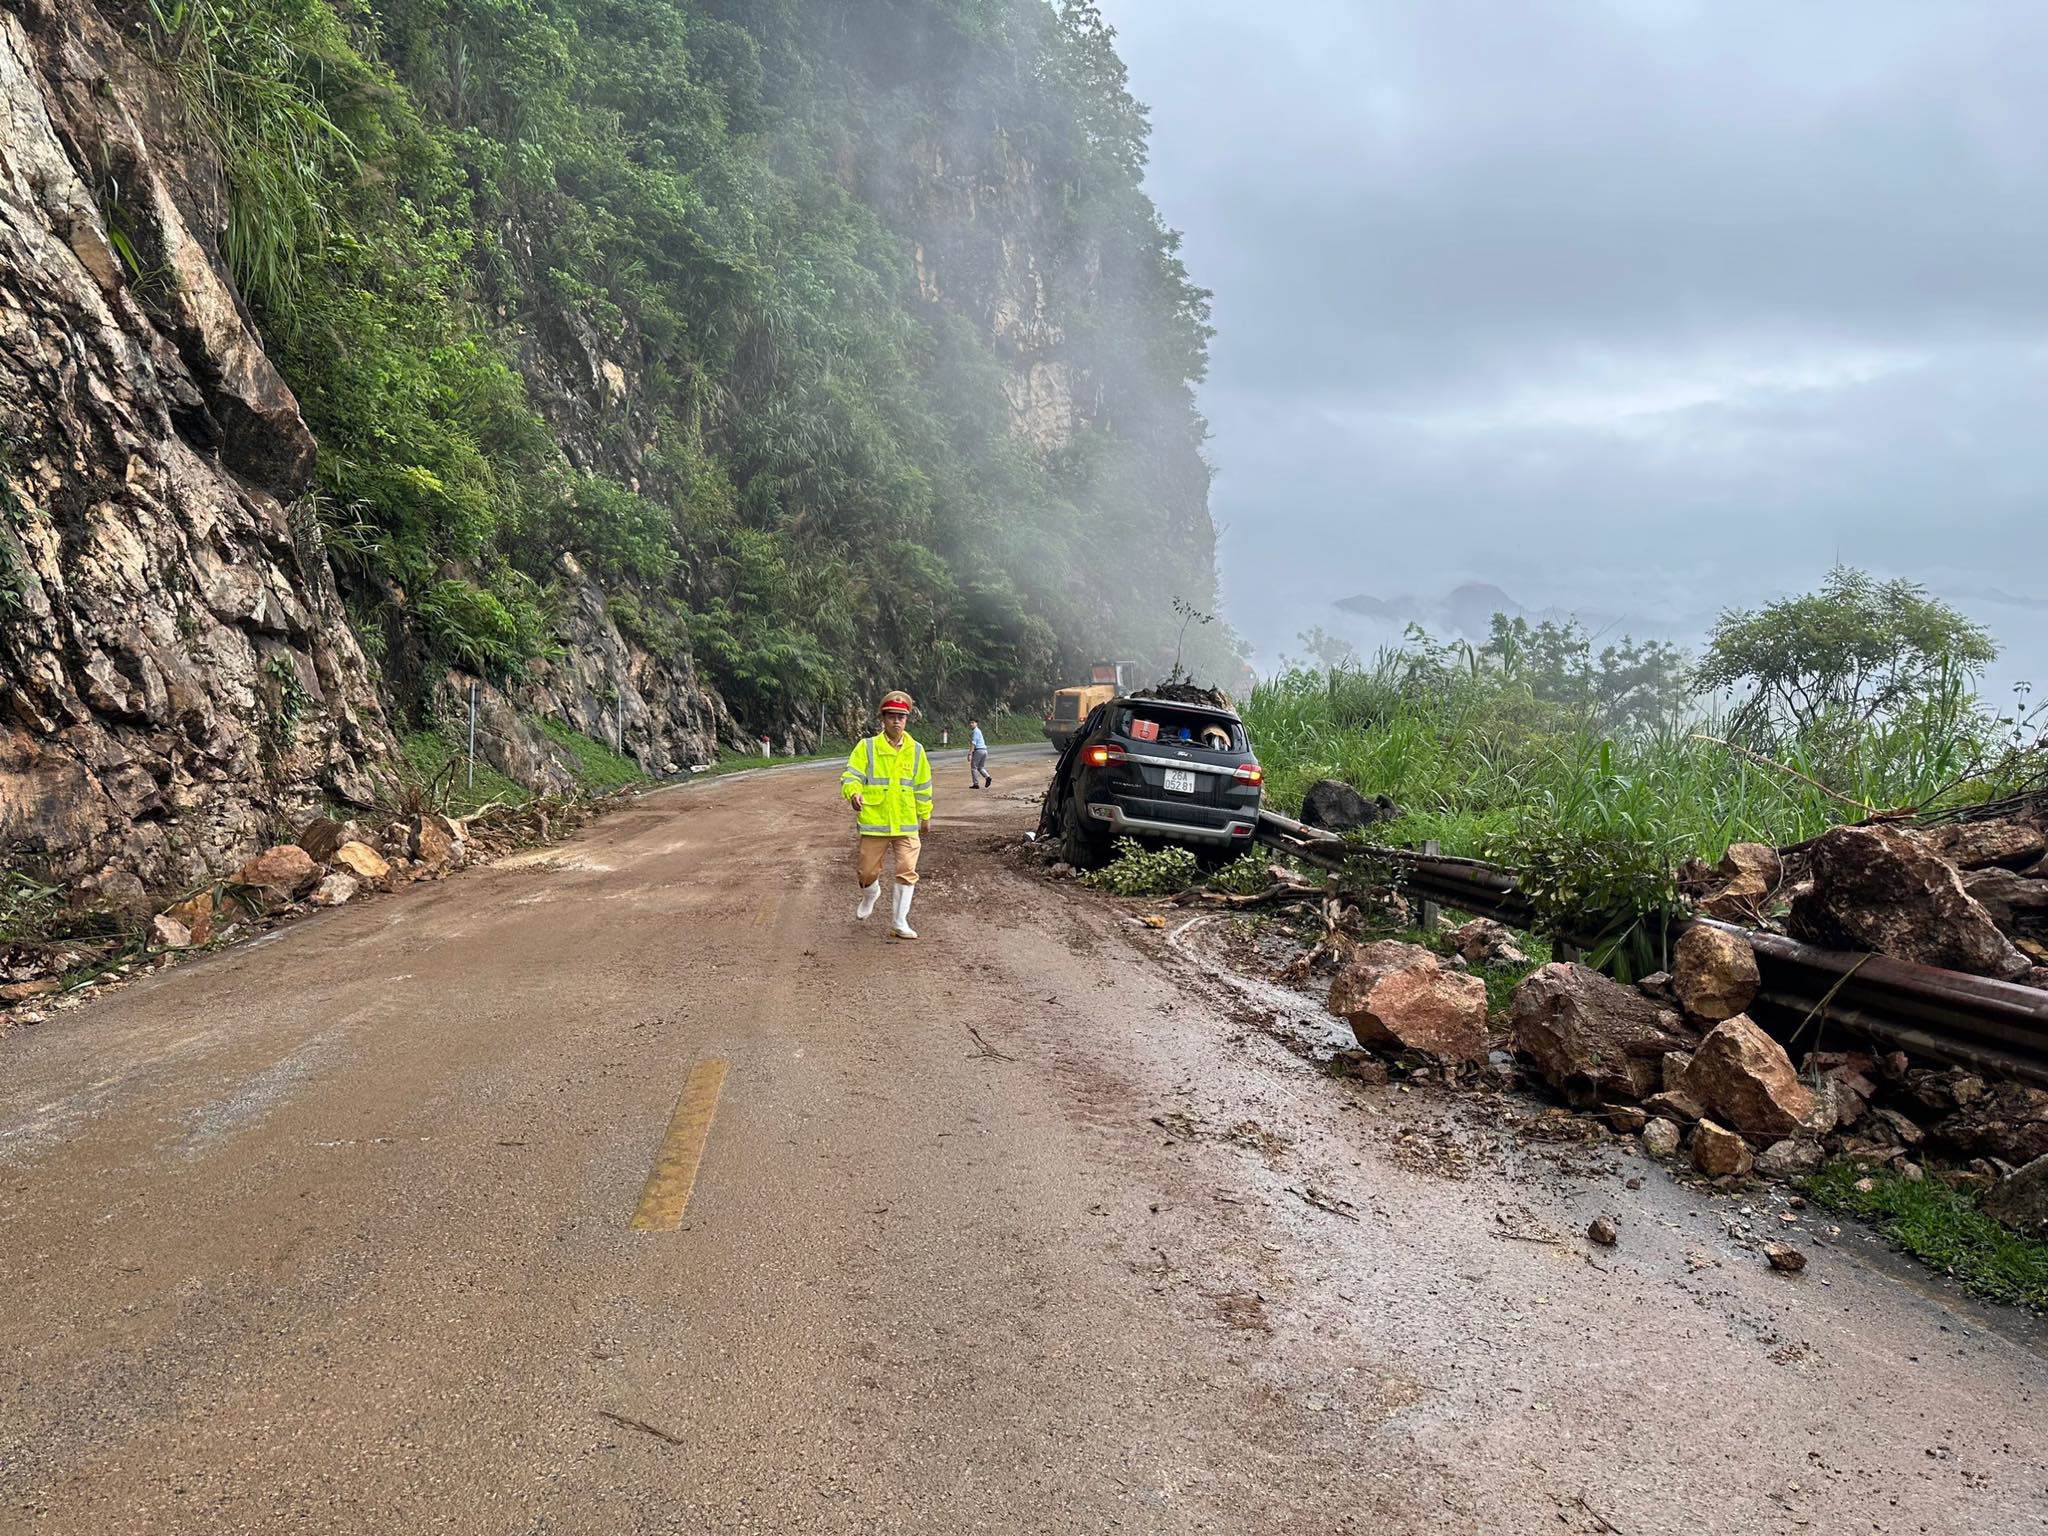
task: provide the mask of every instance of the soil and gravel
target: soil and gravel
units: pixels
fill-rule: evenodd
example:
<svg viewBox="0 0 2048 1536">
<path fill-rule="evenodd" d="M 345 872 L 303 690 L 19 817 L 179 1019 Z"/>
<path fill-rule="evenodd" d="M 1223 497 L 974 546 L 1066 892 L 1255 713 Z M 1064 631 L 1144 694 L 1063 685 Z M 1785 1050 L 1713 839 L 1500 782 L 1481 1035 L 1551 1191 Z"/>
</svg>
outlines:
<svg viewBox="0 0 2048 1536">
<path fill-rule="evenodd" d="M 332 912 L 153 977 L 0 1041 L 0 1528 L 30 1531 L 579 1531 L 2020 1532 L 2048 1523 L 2048 1343 L 2022 1314 L 1978 1307 L 1780 1192 L 1701 1190 L 1573 1115 L 1513 1092 L 1372 1079 L 1317 1001 L 1236 970 L 1228 918 L 1080 896 L 1004 856 L 1031 823 L 1043 769 L 1012 763 L 986 795 L 943 759 L 939 812 L 908 946 L 851 921 L 850 842 L 828 768 L 756 776 L 644 799 L 562 845 Z M 714 1055 L 732 1064 L 686 1221 L 672 1234 L 626 1227 L 689 1066 Z M 1802 1273 L 1772 1267 L 1770 1243 L 1802 1253 Z"/>
</svg>

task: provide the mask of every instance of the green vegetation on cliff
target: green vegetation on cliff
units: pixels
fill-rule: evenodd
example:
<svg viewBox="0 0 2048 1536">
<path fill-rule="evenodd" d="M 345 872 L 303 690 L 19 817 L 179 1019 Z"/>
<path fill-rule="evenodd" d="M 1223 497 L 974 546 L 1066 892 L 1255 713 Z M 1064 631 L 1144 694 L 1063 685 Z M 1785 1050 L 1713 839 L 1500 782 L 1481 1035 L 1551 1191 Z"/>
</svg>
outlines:
<svg viewBox="0 0 2048 1536">
<path fill-rule="evenodd" d="M 567 551 L 617 595 L 612 613 L 642 643 L 687 645 L 743 718 L 763 723 L 863 699 L 875 679 L 904 680 L 939 708 L 1027 695 L 1092 654 L 1158 655 L 1175 595 L 1211 600 L 1215 559 L 1193 386 L 1205 365 L 1206 306 L 1140 187 L 1146 125 L 1094 6 L 1038 0 L 395 0 L 152 0 L 159 53 L 183 74 L 225 155 L 234 198 L 226 255 L 321 443 L 318 493 L 346 593 L 395 684 L 447 660 L 507 673 L 555 644 L 559 556 Z"/>
</svg>

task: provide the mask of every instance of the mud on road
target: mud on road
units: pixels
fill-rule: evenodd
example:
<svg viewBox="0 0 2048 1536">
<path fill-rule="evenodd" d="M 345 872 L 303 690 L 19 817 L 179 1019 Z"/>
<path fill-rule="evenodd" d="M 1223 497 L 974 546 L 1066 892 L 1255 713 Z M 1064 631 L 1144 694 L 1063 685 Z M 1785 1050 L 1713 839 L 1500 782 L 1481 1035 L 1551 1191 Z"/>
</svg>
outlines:
<svg viewBox="0 0 2048 1536">
<path fill-rule="evenodd" d="M 1120 906 L 1033 878 L 1000 852 L 1032 824 L 1044 767 L 1009 762 L 985 795 L 941 757 L 939 817 L 927 847 L 912 946 L 852 921 L 851 844 L 830 768 L 754 776 L 651 797 L 566 843 L 193 962 L 0 1043 L 0 1528 L 35 1532 L 406 1531 L 2022 1532 L 2048 1528 L 2047 1356 L 2037 1327 L 1915 1278 L 1873 1244 L 1767 1202 L 1703 1195 L 1616 1146 L 1545 1140 L 1533 1101 L 1343 1081 L 1315 1068 L 1328 1027 L 1306 1001 L 1232 976 L 1199 931 L 1144 929 Z M 728 1064 L 679 1226 L 630 1229 L 693 1067 Z M 1812 1263 L 1796 1278 L 1766 1268 L 1754 1242 L 1796 1226 Z M 1600 1214 L 1620 1230 L 1613 1249 L 1582 1236 Z"/>
</svg>

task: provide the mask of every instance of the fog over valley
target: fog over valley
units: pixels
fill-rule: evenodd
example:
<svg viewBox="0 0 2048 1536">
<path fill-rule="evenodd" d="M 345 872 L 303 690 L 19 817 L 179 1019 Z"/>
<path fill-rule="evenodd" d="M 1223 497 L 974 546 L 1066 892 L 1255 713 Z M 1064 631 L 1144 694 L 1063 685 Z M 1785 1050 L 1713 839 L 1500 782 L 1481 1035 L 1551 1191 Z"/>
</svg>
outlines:
<svg viewBox="0 0 2048 1536">
<path fill-rule="evenodd" d="M 1153 109 L 1150 187 L 1197 281 L 1215 291 L 1213 365 L 1205 387 L 1228 613 L 1266 670 L 1313 624 L 1369 649 L 1412 620 L 1439 626 L 1489 584 L 1530 615 L 1576 611 L 1593 627 L 1697 641 L 1719 610 L 1811 588 L 1836 560 L 1919 581 L 1990 629 L 2006 648 L 1991 685 L 2048 671 L 2048 529 L 2040 493 L 2048 478 L 2048 301 L 2038 262 L 2048 211 L 2048 9 L 2023 5 L 1589 3 L 1530 8 L 1315 0 L 1251 7 L 1215 0 L 1107 0 L 1136 95 Z"/>
</svg>

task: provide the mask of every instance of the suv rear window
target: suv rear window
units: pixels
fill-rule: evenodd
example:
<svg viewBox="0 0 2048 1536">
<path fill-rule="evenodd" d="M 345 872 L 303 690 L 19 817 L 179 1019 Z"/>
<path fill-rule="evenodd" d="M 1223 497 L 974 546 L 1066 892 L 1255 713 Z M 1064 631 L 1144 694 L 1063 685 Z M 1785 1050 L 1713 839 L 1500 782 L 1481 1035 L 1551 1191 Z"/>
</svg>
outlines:
<svg viewBox="0 0 2048 1536">
<path fill-rule="evenodd" d="M 1119 711 L 1115 729 L 1117 734 L 1136 740 L 1205 747 L 1214 750 L 1242 753 L 1249 749 L 1242 725 L 1236 721 L 1208 714 L 1175 709 L 1169 706 L 1133 706 Z"/>
</svg>

